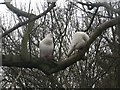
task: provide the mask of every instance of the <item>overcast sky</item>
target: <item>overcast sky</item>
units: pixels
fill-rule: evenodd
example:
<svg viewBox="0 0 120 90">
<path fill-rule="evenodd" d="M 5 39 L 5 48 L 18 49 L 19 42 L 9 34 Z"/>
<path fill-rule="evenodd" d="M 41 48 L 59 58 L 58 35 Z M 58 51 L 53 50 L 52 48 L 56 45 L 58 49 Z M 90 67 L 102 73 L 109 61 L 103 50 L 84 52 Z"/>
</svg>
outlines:
<svg viewBox="0 0 120 90">
<path fill-rule="evenodd" d="M 18 0 L 12 0 L 11 4 L 13 4 L 14 6 L 15 2 L 16 1 L 16 2 L 19 7 L 20 4 L 24 4 L 23 5 L 28 2 L 28 4 L 30 0 Z M 36 5 L 36 4 L 40 4 L 41 2 L 45 2 L 47 0 L 31 0 L 31 5 L 33 9 Z M 8 11 L 6 10 L 8 10 L 4 4 L 0 4 L 0 13 L 4 13 L 7 12 L 8 14 Z M 101 2 L 105 1 L 110 2 L 114 1 L 115 2 L 116 1 L 120 1 L 120 0 L 77 0 L 80 1 L 96 1 L 96 2 L 100 1 Z M 64 7 L 65 1 L 65 0 L 57 0 L 57 5 L 62 7 L 63 5 Z M 4 2 L 4 0 L 0 0 L 0 2 Z M 76 0 L 69 0 L 72 1 L 78 1 Z"/>
<path fill-rule="evenodd" d="M 37 7 L 36 9 L 36 4 L 40 6 L 38 6 L 40 10 L 40 14 L 41 13 L 44 11 L 41 9 L 41 5 L 45 5 L 41 3 L 45 3 L 47 1 L 45 0 L 12 0 L 11 4 L 14 6 L 18 6 L 16 7 L 20 9 L 23 8 L 23 11 L 25 7 L 26 10 L 24 11 L 27 11 L 29 6 L 29 2 L 31 1 L 31 9 L 33 9 L 32 13 L 36 14 L 37 16 L 39 13 Z M 9 18 L 7 17 L 11 17 L 11 13 L 9 9 L 7 8 L 5 4 L 0 4 L 0 16 L 3 22 L 5 22 L 7 25 L 8 21 L 7 23 L 8 19 L 12 21 L 13 20 L 15 19 L 13 18 Z M 66 0 L 58 0 L 57 2 L 57 6 L 59 6 L 63 7 L 65 4 L 64 5 L 65 1 Z M 0 0 L 0 3 L 3 3 L 4 1 L 5 0 Z M 13 25 L 12 23 L 11 27 Z"/>
<path fill-rule="evenodd" d="M 29 2 L 30 0 L 12 0 L 11 4 L 13 4 L 14 5 L 16 1 L 16 3 L 19 8 L 21 4 L 24 5 L 26 3 L 28 3 L 29 6 Z M 38 5 L 44 2 L 46 2 L 46 0 L 31 0 L 31 4 L 32 8 L 34 8 L 35 7 L 36 9 L 36 4 L 38 4 Z M 8 10 L 4 4 L 0 4 L 0 13 L 4 13 L 9 11 Z M 57 0 L 57 5 L 62 6 L 63 6 L 63 3 L 65 3 L 65 0 L 59 0 L 58 2 Z M 0 3 L 4 2 L 4 0 L 0 0 Z M 61 1 L 62 1 L 62 2 L 61 3 Z M 26 5 L 27 7 L 27 4 Z"/>
<path fill-rule="evenodd" d="M 41 5 L 44 5 L 41 3 L 48 1 L 46 0 L 12 0 L 11 4 L 15 6 L 16 6 L 15 3 L 16 2 L 18 8 L 20 9 L 22 4 L 22 9 L 23 7 L 26 8 L 26 12 L 28 9 L 29 1 L 31 1 L 31 9 L 33 9 L 33 12 L 31 12 L 38 15 L 40 13 L 37 13 L 38 11 L 36 7 L 36 4 L 38 4 L 40 9 Z M 3 17 L 1 16 L 5 16 L 9 17 L 10 12 L 11 13 L 8 9 L 5 4 L 0 4 L 0 16 Z M 110 2 L 114 1 L 112 2 L 119 1 L 120 1 L 120 0 L 77 0 L 80 1 L 92 1 L 99 2 L 97 1 L 103 2 L 104 1 Z M 65 3 L 66 0 L 57 0 L 57 6 L 59 6 L 64 7 Z M 4 0 L 0 0 L 0 3 L 4 2 Z M 78 1 L 76 0 L 68 0 L 71 1 Z M 41 8 L 40 12 L 43 12 Z"/>
</svg>

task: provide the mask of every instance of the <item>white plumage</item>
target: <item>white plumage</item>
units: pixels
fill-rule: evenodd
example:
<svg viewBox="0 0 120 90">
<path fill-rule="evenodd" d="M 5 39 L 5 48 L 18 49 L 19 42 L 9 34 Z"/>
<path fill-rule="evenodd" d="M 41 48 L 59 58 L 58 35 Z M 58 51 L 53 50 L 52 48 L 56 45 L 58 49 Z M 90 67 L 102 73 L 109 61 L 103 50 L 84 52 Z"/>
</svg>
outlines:
<svg viewBox="0 0 120 90">
<path fill-rule="evenodd" d="M 53 41 L 53 34 L 49 33 L 40 43 L 40 57 L 43 58 L 50 58 L 52 55 L 53 50 L 54 46 Z"/>
<path fill-rule="evenodd" d="M 74 50 L 79 49 L 83 47 L 86 41 L 87 42 L 89 40 L 89 36 L 84 32 L 76 32 L 73 36 L 73 38 L 71 42 L 70 49 L 68 53 L 68 56 L 70 56 Z"/>
</svg>

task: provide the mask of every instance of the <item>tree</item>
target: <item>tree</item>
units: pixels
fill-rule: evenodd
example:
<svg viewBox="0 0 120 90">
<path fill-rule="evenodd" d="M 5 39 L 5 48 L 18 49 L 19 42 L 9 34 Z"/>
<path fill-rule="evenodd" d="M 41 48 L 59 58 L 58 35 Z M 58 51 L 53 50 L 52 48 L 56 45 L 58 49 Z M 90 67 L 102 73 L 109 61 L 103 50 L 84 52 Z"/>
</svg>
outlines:
<svg viewBox="0 0 120 90">
<path fill-rule="evenodd" d="M 16 87 L 25 88 L 30 88 L 37 87 L 35 88 L 48 87 L 53 88 L 58 87 L 62 87 L 66 88 L 68 87 L 77 88 L 82 87 L 80 88 L 91 87 L 120 87 L 120 81 L 118 77 L 120 73 L 120 67 L 119 63 L 120 53 L 120 36 L 119 25 L 120 21 L 119 2 L 112 3 L 102 3 L 72 2 L 66 1 L 66 7 L 62 8 L 56 6 L 56 2 L 49 3 L 45 3 L 43 7 L 45 10 L 41 14 L 37 15 L 30 13 L 32 9 L 29 8 L 29 12 L 25 12 L 22 8 L 21 10 L 9 3 L 5 3 L 8 9 L 12 11 L 13 16 L 18 24 L 15 25 L 8 30 L 6 29 L 9 27 L 2 26 L 2 45 L 3 51 L 2 58 L 3 72 L 4 70 L 3 77 L 4 77 L 2 83 L 3 83 L 3 87 L 8 88 L 6 87 L 13 88 L 11 87 L 18 88 Z M 88 32 L 90 36 L 90 40 L 85 44 L 85 48 L 81 52 L 77 52 L 69 57 L 66 56 L 72 36 L 75 31 L 84 31 Z M 54 33 L 54 51 L 53 56 L 54 54 L 54 59 L 50 60 L 44 60 L 43 58 L 39 58 L 39 47 L 38 49 L 40 39 L 43 39 L 48 32 Z M 83 61 L 83 58 L 86 52 L 89 57 Z M 114 83 L 105 83 L 109 81 Z M 101 7 L 105 8 L 103 10 L 102 12 Z M 37 7 L 39 12 L 41 10 Z M 16 17 L 14 17 L 15 13 Z"/>
</svg>

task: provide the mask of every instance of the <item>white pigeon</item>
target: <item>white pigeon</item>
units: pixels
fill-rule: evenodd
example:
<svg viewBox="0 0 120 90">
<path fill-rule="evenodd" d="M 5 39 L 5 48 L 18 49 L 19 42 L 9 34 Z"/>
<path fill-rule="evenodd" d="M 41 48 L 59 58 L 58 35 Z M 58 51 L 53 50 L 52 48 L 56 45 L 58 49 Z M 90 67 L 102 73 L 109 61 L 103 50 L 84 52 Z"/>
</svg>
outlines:
<svg viewBox="0 0 120 90">
<path fill-rule="evenodd" d="M 84 32 L 76 32 L 73 36 L 73 38 L 71 42 L 70 49 L 68 52 L 68 56 L 70 56 L 74 50 L 78 50 L 84 46 L 85 42 L 87 42 L 89 40 L 89 36 Z"/>
<path fill-rule="evenodd" d="M 52 56 L 54 46 L 53 41 L 53 34 L 49 33 L 40 43 L 40 47 L 39 45 L 40 49 L 40 57 L 43 58 L 51 58 Z"/>
</svg>

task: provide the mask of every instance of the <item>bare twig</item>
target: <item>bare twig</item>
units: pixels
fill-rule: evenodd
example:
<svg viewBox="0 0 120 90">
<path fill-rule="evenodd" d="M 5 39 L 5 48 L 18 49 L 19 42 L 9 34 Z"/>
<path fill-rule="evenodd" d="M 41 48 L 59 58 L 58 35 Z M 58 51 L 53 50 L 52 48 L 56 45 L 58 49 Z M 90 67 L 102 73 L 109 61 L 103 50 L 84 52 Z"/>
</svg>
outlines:
<svg viewBox="0 0 120 90">
<path fill-rule="evenodd" d="M 24 22 L 21 22 L 16 25 L 15 26 L 4 33 L 3 32 L 2 37 L 4 37 L 16 29 L 28 23 L 29 22 L 36 21 L 34 20 L 38 19 L 43 16 L 46 15 L 49 11 L 55 7 L 55 2 L 53 2 L 49 8 L 48 6 L 48 9 L 39 15 L 28 20 Z"/>
</svg>

